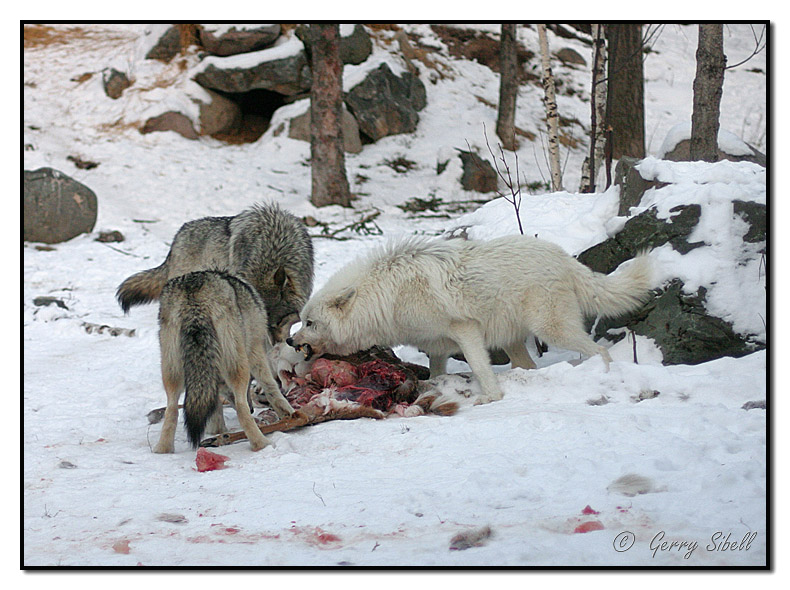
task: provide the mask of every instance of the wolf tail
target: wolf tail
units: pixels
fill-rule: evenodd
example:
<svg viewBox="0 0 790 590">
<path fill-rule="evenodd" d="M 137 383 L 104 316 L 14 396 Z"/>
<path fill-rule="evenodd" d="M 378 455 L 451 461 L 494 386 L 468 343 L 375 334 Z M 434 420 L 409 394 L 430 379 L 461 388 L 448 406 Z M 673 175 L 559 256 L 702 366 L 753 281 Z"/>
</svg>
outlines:
<svg viewBox="0 0 790 590">
<path fill-rule="evenodd" d="M 220 347 L 215 327 L 206 317 L 186 320 L 182 326 L 180 335 L 181 349 L 184 371 L 185 396 L 184 401 L 184 417 L 188 440 L 194 449 L 199 445 L 207 423 L 218 406 L 222 379 L 219 371 Z"/>
<path fill-rule="evenodd" d="M 638 309 L 649 297 L 649 292 L 651 287 L 652 265 L 646 253 L 641 253 L 618 272 L 607 275 L 594 272 L 584 266 L 584 272 L 576 274 L 575 291 L 582 310 L 585 314 L 591 316 L 616 317 Z"/>
<path fill-rule="evenodd" d="M 168 277 L 167 259 L 161 265 L 155 268 L 139 272 L 129 277 L 121 283 L 117 290 L 116 297 L 124 312 L 127 313 L 132 306 L 145 304 L 158 300 Z"/>
</svg>

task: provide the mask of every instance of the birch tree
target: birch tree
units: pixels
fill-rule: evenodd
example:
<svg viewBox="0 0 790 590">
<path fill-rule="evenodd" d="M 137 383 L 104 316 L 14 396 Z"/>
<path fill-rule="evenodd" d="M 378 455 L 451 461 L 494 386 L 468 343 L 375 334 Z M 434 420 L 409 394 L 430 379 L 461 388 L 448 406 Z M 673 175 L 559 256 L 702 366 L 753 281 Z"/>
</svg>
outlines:
<svg viewBox="0 0 790 590">
<path fill-rule="evenodd" d="M 591 24 L 593 44 L 591 99 L 590 152 L 583 165 L 580 192 L 587 193 L 595 192 L 598 172 L 603 162 L 606 140 L 606 117 L 607 87 L 605 78 L 606 56 L 606 48 L 604 32 L 604 26 L 600 24 Z"/>
<path fill-rule="evenodd" d="M 553 191 L 563 191 L 559 151 L 559 118 L 556 100 L 554 79 L 551 68 L 548 42 L 546 28 L 546 24 L 537 24 L 539 36 L 543 71 L 544 105 L 545 103 L 548 134 L 548 143 L 549 161 Z"/>
<path fill-rule="evenodd" d="M 504 149 L 514 151 L 518 148 L 515 136 L 515 115 L 518 85 L 518 74 L 516 30 L 516 23 L 501 24 L 500 55 L 500 82 L 498 115 L 496 127 L 496 133 L 499 138 Z"/>
<path fill-rule="evenodd" d="M 312 84 L 310 93 L 311 109 L 311 171 L 312 181 L 311 202 L 318 207 L 335 204 L 350 207 L 351 196 L 345 168 L 345 156 L 341 120 L 343 99 L 342 88 L 342 64 L 339 52 L 339 25 L 336 23 L 310 24 Z"/>
<path fill-rule="evenodd" d="M 701 160 L 713 163 L 718 160 L 718 136 L 721 98 L 722 94 L 726 61 L 723 49 L 723 24 L 699 24 L 698 47 L 696 53 L 696 74 L 693 86 L 693 104 L 690 149 L 690 156 L 692 161 Z"/>
</svg>

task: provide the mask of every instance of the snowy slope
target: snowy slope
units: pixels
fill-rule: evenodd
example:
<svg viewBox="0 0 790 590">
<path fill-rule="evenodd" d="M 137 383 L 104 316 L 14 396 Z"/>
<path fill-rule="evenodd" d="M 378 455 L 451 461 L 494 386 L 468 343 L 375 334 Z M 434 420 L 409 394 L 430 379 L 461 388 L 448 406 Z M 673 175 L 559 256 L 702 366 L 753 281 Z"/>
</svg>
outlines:
<svg viewBox="0 0 790 590">
<path fill-rule="evenodd" d="M 387 137 L 346 158 L 352 190 L 360 196 L 353 210 L 332 207 L 319 210 L 309 205 L 309 145 L 268 132 L 255 144 L 230 146 L 211 139 L 190 142 L 173 133 L 141 135 L 129 124 L 153 114 L 179 95 L 153 82 L 170 78 L 180 89 L 195 87 L 172 67 L 138 61 L 141 25 L 92 25 L 88 35 L 74 36 L 69 44 L 28 49 L 24 56 L 24 168 L 54 167 L 89 185 L 100 198 L 96 232 L 43 251 L 28 243 L 23 246 L 23 502 L 23 564 L 91 566 L 319 566 L 760 565 L 766 563 L 766 411 L 741 406 L 766 398 L 766 352 L 694 366 L 662 367 L 660 353 L 647 339 L 637 339 L 639 365 L 632 363 L 632 343 L 625 340 L 610 349 L 615 361 L 607 374 L 601 361 L 554 349 L 539 359 L 537 371 L 498 369 L 505 399 L 485 406 L 465 405 L 457 415 L 326 423 L 297 432 L 271 435 L 275 445 L 254 455 L 244 442 L 219 450 L 230 458 L 227 469 L 199 474 L 182 429 L 177 434 L 175 455 L 151 454 L 160 426 L 148 426 L 145 413 L 165 403 L 159 372 L 156 306 L 138 307 L 125 317 L 113 297 L 118 284 L 131 273 L 160 264 L 177 229 L 186 220 L 209 215 L 230 215 L 260 200 L 273 199 L 299 216 L 309 215 L 338 229 L 380 209 L 368 233 L 344 232 L 347 241 L 316 239 L 316 287 L 352 257 L 390 237 L 416 232 L 437 235 L 456 227 L 471 226 L 470 237 L 484 239 L 518 232 L 511 205 L 496 200 L 463 216 L 427 217 L 409 215 L 396 206 L 416 197 L 459 202 L 484 196 L 459 190 L 460 162 L 454 156 L 441 176 L 435 164 L 468 143 L 486 153 L 483 122 L 492 142 L 496 111 L 477 98 L 496 104 L 498 76 L 480 64 L 441 57 L 453 75 L 427 84 L 428 102 L 415 135 Z M 690 114 L 696 29 L 667 24 L 646 63 L 649 151 L 657 155 L 667 131 Z M 573 255 L 606 238 L 617 213 L 615 190 L 595 195 L 525 195 L 521 210 L 526 232 L 557 242 Z M 721 124 L 765 151 L 765 75 L 736 69 L 727 75 Z M 717 200 L 694 179 L 706 175 L 721 190 L 765 203 L 765 176 L 746 165 L 701 170 L 675 165 L 657 172 L 685 174 L 674 197 L 711 205 L 706 238 L 716 237 Z M 759 281 L 743 292 L 741 279 L 722 280 L 714 303 L 741 314 L 735 318 L 745 332 L 765 331 L 752 312 L 766 305 Z M 71 80 L 87 72 L 99 72 L 110 63 L 129 63 L 141 88 L 113 102 L 104 96 L 98 74 L 79 83 Z M 519 94 L 517 126 L 537 133 L 541 128 L 540 91 L 530 85 Z M 711 283 L 711 262 L 662 253 L 656 258 L 701 284 Z M 386 35 L 376 42 L 370 62 L 346 70 L 346 85 L 383 59 L 402 68 Z M 541 181 L 542 147 L 523 140 L 518 159 L 527 182 Z M 461 551 L 448 550 L 454 535 L 486 526 L 493 532 L 484 545 Z M 647 478 L 643 494 L 625 496 L 610 485 L 629 473 Z M 567 154 L 566 186 L 577 187 L 584 147 Z M 727 42 L 745 54 L 752 34 L 743 26 L 730 27 Z M 564 96 L 559 109 L 585 122 L 589 104 Z M 85 332 L 84 322 L 136 330 L 133 337 Z M 557 65 L 557 71 L 581 89 L 589 87 L 585 71 Z M 94 241 L 97 231 L 120 230 L 127 240 L 109 245 Z M 415 162 L 415 169 L 401 175 L 385 163 L 401 156 Z M 71 154 L 101 163 L 96 169 L 79 171 L 65 158 Z M 60 298 L 68 308 L 34 306 L 33 298 L 44 295 Z M 425 355 L 404 347 L 397 352 L 406 360 L 428 364 Z M 571 46 L 586 55 L 583 44 L 551 37 L 552 47 Z M 698 542 L 689 555 L 669 546 L 672 541 Z M 522 27 L 520 40 L 535 47 L 536 31 Z M 469 387 L 461 377 L 447 377 L 445 388 Z M 411 28 L 440 47 L 426 24 Z M 588 521 L 600 522 L 601 530 L 573 533 Z M 765 70 L 764 53 L 749 64 Z M 466 364 L 452 361 L 450 370 L 467 371 Z M 230 410 L 228 426 L 239 424 Z M 495 32 L 494 24 L 474 27 Z"/>
</svg>

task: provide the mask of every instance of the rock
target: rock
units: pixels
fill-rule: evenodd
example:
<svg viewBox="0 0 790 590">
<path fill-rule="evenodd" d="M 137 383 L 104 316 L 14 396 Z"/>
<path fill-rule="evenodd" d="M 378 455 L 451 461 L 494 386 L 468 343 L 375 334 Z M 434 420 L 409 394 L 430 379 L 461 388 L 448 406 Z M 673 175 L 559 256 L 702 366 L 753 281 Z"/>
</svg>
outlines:
<svg viewBox="0 0 790 590">
<path fill-rule="evenodd" d="M 156 59 L 161 61 L 168 62 L 180 52 L 181 46 L 180 32 L 176 26 L 170 26 L 157 40 L 145 55 L 145 59 Z"/>
<path fill-rule="evenodd" d="M 140 131 L 143 134 L 161 131 L 174 131 L 188 139 L 198 139 L 198 134 L 195 130 L 191 120 L 184 114 L 173 111 L 168 111 L 158 116 L 148 119 Z"/>
<path fill-rule="evenodd" d="M 207 58 L 208 64 L 194 76 L 194 80 L 205 88 L 232 93 L 242 93 L 257 89 L 270 90 L 288 96 L 308 91 L 313 80 L 304 49 L 300 41 L 295 37 L 281 45 L 259 52 L 261 61 L 251 66 L 239 65 L 239 61 L 232 58 Z"/>
<path fill-rule="evenodd" d="M 345 107 L 342 109 L 341 122 L 345 151 L 351 153 L 359 153 L 362 149 L 358 123 Z M 291 119 L 288 133 L 288 137 L 309 142 L 311 141 L 311 132 L 310 128 L 311 122 L 310 110 L 309 107 L 307 111 Z"/>
<path fill-rule="evenodd" d="M 746 161 L 755 163 L 765 167 L 767 166 L 767 160 L 766 156 L 754 148 L 749 146 L 753 153 L 745 155 L 743 154 L 730 154 L 723 150 L 720 143 L 718 153 L 718 157 L 717 161 L 726 160 L 737 162 L 742 161 Z M 690 139 L 684 139 L 677 143 L 674 149 L 664 154 L 663 159 L 674 161 L 691 161 L 690 152 Z"/>
<path fill-rule="evenodd" d="M 485 193 L 497 190 L 498 184 L 496 172 L 493 167 L 488 161 L 473 153 L 468 151 L 458 150 L 462 162 L 463 172 L 461 180 L 461 185 L 464 190 Z"/>
<path fill-rule="evenodd" d="M 238 29 L 234 26 L 206 25 L 202 26 L 199 33 L 201 44 L 206 51 L 216 56 L 227 56 L 250 52 L 266 48 L 272 44 L 280 36 L 281 28 L 279 24 L 261 24 L 259 25 L 239 25 Z"/>
<path fill-rule="evenodd" d="M 697 364 L 726 356 L 741 357 L 765 346 L 749 342 L 746 338 L 735 333 L 726 321 L 708 314 L 705 304 L 706 288 L 700 287 L 694 295 L 683 292 L 684 283 L 679 279 L 675 279 L 667 286 L 656 293 L 655 297 L 637 312 L 616 320 L 602 319 L 596 325 L 595 336 L 612 338 L 606 330 L 626 325 L 636 333 L 653 339 L 661 350 L 664 364 Z"/>
<path fill-rule="evenodd" d="M 119 71 L 113 68 L 107 68 L 102 73 L 102 80 L 105 92 L 107 96 L 113 99 L 116 99 L 120 97 L 125 89 L 131 86 L 131 82 L 125 73 Z"/>
<path fill-rule="evenodd" d="M 359 24 L 352 25 L 340 24 L 340 45 L 339 49 L 340 57 L 342 63 L 356 65 L 365 61 L 370 55 L 372 51 L 372 43 L 369 35 L 363 25 Z M 310 54 L 311 46 L 308 28 L 304 25 L 299 25 L 296 30 L 296 34 L 304 43 L 307 54 Z"/>
<path fill-rule="evenodd" d="M 97 215 L 97 199 L 95 193 L 83 184 L 52 168 L 41 168 L 34 171 L 24 171 L 23 186 L 23 237 L 25 241 L 40 242 L 51 244 L 65 241 L 83 233 L 89 233 L 93 230 Z"/>
<path fill-rule="evenodd" d="M 630 208 L 638 206 L 645 192 L 652 188 L 659 188 L 667 185 L 666 183 L 645 180 L 640 174 L 636 167 L 642 160 L 631 157 L 625 156 L 620 158 L 615 169 L 615 185 L 620 186 L 620 204 L 618 214 L 620 216 L 627 216 L 630 212 Z"/>
<path fill-rule="evenodd" d="M 693 231 L 699 221 L 701 209 L 698 204 L 675 206 L 669 211 L 674 214 L 668 219 L 659 219 L 655 208 L 651 208 L 628 220 L 620 231 L 613 237 L 588 249 L 577 256 L 578 260 L 597 272 L 608 274 L 616 269 L 621 263 L 634 257 L 642 250 L 656 248 L 669 242 L 679 253 L 685 254 L 696 248 L 705 245 L 701 242 L 688 242 L 688 237 Z"/>
<path fill-rule="evenodd" d="M 361 133 L 373 141 L 389 135 L 412 132 L 416 129 L 419 119 L 418 112 L 426 106 L 426 91 L 421 81 L 411 73 L 405 72 L 399 77 L 394 75 L 387 64 L 382 64 L 379 68 L 369 73 L 365 80 L 352 88 L 346 95 L 345 103 L 358 122 Z"/>
<path fill-rule="evenodd" d="M 369 35 L 363 25 L 359 24 L 355 24 L 350 35 L 344 35 L 344 27 L 348 25 L 340 25 L 341 36 L 340 41 L 340 55 L 341 61 L 345 64 L 357 65 L 365 61 L 370 55 L 372 51 L 372 43 Z"/>
<path fill-rule="evenodd" d="M 743 161 L 753 162 L 763 167 L 767 167 L 767 157 L 752 146 L 748 144 L 735 134 L 725 129 L 720 128 L 717 135 L 718 147 L 718 156 L 717 161 L 726 160 L 738 162 Z M 663 155 L 662 159 L 674 161 L 691 161 L 690 152 L 691 121 L 674 125 L 668 132 L 660 151 Z"/>
<path fill-rule="evenodd" d="M 577 65 L 586 66 L 586 61 L 578 52 L 571 48 L 566 47 L 557 51 L 554 55 L 561 61 L 566 64 L 573 64 Z"/>
<path fill-rule="evenodd" d="M 743 237 L 744 242 L 754 243 L 766 241 L 767 215 L 767 210 L 766 205 L 750 201 L 733 200 L 733 207 L 734 213 L 739 216 L 749 225 L 749 229 Z"/>
<path fill-rule="evenodd" d="M 210 102 L 201 102 L 199 106 L 200 131 L 200 135 L 213 135 L 236 127 L 242 119 L 242 110 L 238 103 L 210 90 L 206 90 L 210 97 Z"/>
</svg>

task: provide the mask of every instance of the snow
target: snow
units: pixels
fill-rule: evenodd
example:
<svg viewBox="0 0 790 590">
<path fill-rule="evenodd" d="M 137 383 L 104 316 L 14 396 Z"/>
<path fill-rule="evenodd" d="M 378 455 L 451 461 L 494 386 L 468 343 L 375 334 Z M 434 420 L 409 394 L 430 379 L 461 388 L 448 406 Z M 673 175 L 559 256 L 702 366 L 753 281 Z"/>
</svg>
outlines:
<svg viewBox="0 0 790 590">
<path fill-rule="evenodd" d="M 444 77 L 418 63 L 429 99 L 414 135 L 386 137 L 346 160 L 353 192 L 360 196 L 352 209 L 310 206 L 309 145 L 269 131 L 253 145 L 225 145 L 212 139 L 189 141 L 172 132 L 140 135 L 132 125 L 194 85 L 171 65 L 134 61 L 142 25 L 91 25 L 95 37 L 24 51 L 24 169 L 51 166 L 90 186 L 99 197 L 96 231 L 44 250 L 30 243 L 23 246 L 23 565 L 28 566 L 671 566 L 763 565 L 767 558 L 766 411 L 741 409 L 746 402 L 767 399 L 765 351 L 692 366 L 662 366 L 660 352 L 649 339 L 636 338 L 638 364 L 633 363 L 633 342 L 627 338 L 610 348 L 614 362 L 607 373 L 601 360 L 551 348 L 532 371 L 496 367 L 505 399 L 479 407 L 467 402 L 457 415 L 333 422 L 270 436 L 275 445 L 253 454 L 245 442 L 218 450 L 229 458 L 224 470 L 199 473 L 181 428 L 173 456 L 151 453 L 161 425 L 148 425 L 146 413 L 166 403 L 160 377 L 156 305 L 138 307 L 125 317 L 114 299 L 115 288 L 128 275 L 161 263 L 180 224 L 205 215 L 232 215 L 255 202 L 272 198 L 299 216 L 309 215 L 338 229 L 375 210 L 382 211 L 365 233 L 344 232 L 345 241 L 316 238 L 316 288 L 351 258 L 393 237 L 416 233 L 434 235 L 466 227 L 471 237 L 485 239 L 518 233 L 513 206 L 500 198 L 445 217 L 409 215 L 397 207 L 415 197 L 459 204 L 486 196 L 460 190 L 461 167 L 454 149 L 472 147 L 485 156 L 495 123 L 498 78 L 481 64 L 431 55 L 446 67 Z M 663 270 L 657 280 L 680 275 L 690 288 L 708 286 L 709 308 L 723 313 L 742 331 L 765 338 L 765 270 L 755 256 L 739 261 L 731 245 L 746 229 L 726 206 L 733 199 L 766 202 L 766 174 L 747 163 L 667 163 L 650 157 L 640 169 L 642 175 L 676 183 L 660 191 L 649 191 L 633 214 L 653 205 L 665 216 L 675 204 L 700 203 L 703 213 L 695 236 L 707 245 L 682 256 L 665 246 L 651 254 Z M 596 195 L 523 193 L 520 210 L 524 232 L 556 242 L 573 255 L 607 238 L 618 225 L 616 188 Z M 647 128 L 656 142 L 690 113 L 696 28 L 666 25 L 646 63 Z M 722 103 L 722 128 L 744 129 L 743 138 L 765 152 L 765 76 L 742 68 L 728 71 Z M 117 102 L 105 98 L 98 75 L 79 84 L 71 78 L 124 61 L 136 72 L 136 83 Z M 520 90 L 516 125 L 539 134 L 542 127 L 541 91 L 531 84 Z M 540 142 L 522 139 L 518 155 L 523 183 L 547 179 Z M 344 86 L 383 61 L 403 68 L 384 32 L 367 63 L 347 68 Z M 483 546 L 450 552 L 451 538 L 489 525 L 493 534 Z M 647 479 L 649 492 L 627 497 L 609 486 L 630 473 Z M 576 187 L 586 147 L 564 152 L 566 187 Z M 467 365 L 453 360 L 442 388 L 477 391 L 463 376 Z M 584 95 L 589 86 L 585 71 L 556 64 L 555 71 Z M 589 103 L 562 95 L 559 110 L 586 122 Z M 744 24 L 729 27 L 725 47 L 745 48 L 752 35 Z M 136 330 L 133 337 L 85 332 L 84 322 Z M 757 533 L 747 548 L 726 552 L 720 544 L 728 536 L 739 544 L 749 532 Z M 426 24 L 409 27 L 434 48 L 443 45 Z M 101 163 L 92 170 L 78 170 L 65 158 L 72 154 Z M 121 230 L 124 243 L 95 242 L 98 231 Z M 428 364 L 424 354 L 404 346 L 396 351 L 405 360 Z M 57 296 L 68 308 L 34 306 L 34 297 Z M 401 156 L 416 163 L 403 175 L 385 163 Z M 552 50 L 568 45 L 587 56 L 582 43 L 551 37 Z M 691 554 L 668 549 L 670 541 L 699 543 Z M 604 529 L 574 534 L 576 526 L 595 519 Z M 521 26 L 519 38 L 535 47 L 536 31 Z M 636 538 L 630 550 L 618 545 L 626 531 Z M 291 40 L 268 52 L 293 51 Z M 764 52 L 749 66 L 765 69 Z M 437 175 L 436 164 L 450 157 L 445 171 Z M 228 411 L 228 426 L 239 427 L 234 412 Z M 474 26 L 496 34 L 496 24 Z M 194 74 L 196 57 L 185 57 Z M 587 505 L 600 514 L 582 514 Z"/>
</svg>

